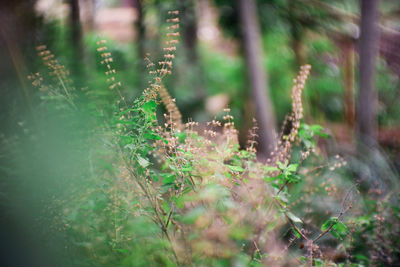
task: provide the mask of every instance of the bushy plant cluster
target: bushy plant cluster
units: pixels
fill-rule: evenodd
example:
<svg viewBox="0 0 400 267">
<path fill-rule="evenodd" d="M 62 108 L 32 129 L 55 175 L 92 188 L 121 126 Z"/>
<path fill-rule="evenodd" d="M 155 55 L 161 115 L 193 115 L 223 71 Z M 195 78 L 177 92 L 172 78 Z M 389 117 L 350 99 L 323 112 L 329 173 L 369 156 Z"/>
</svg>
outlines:
<svg viewBox="0 0 400 267">
<path fill-rule="evenodd" d="M 302 93 L 311 67 L 307 65 L 302 67 L 292 89 L 292 110 L 284 123 L 276 145 L 265 160 L 257 160 L 257 121 L 250 132 L 248 146 L 243 148 L 239 144 L 233 116 L 225 108 L 222 121 L 215 119 L 207 123 L 189 122 L 183 123 L 178 108 L 163 83 L 163 78 L 171 73 L 179 36 L 179 20 L 177 11 L 171 11 L 163 61 L 155 63 L 146 58 L 151 80 L 141 96 L 134 100 L 125 99 L 123 89 L 113 65 L 113 59 L 103 39 L 98 42 L 98 50 L 108 83 L 106 90 L 98 88 L 81 90 L 74 89 L 68 73 L 54 58 L 44 45 L 37 49 L 49 71 L 44 77 L 38 73 L 29 77 L 42 94 L 43 104 L 62 113 L 89 114 L 87 123 L 91 126 L 82 149 L 87 151 L 85 178 L 77 181 L 69 196 L 60 196 L 54 202 L 60 211 L 53 223 L 56 231 L 65 231 L 73 258 L 71 264 L 87 266 L 274 266 L 361 266 L 373 263 L 392 264 L 399 261 L 398 240 L 389 233 L 399 233 L 398 209 L 387 200 L 364 212 L 356 182 L 337 183 L 333 178 L 335 169 L 346 167 L 346 161 L 338 156 L 331 159 L 324 158 L 318 147 L 318 139 L 327 137 L 321 126 L 304 124 L 303 119 Z M 156 108 L 163 104 L 168 112 L 160 117 Z"/>
</svg>

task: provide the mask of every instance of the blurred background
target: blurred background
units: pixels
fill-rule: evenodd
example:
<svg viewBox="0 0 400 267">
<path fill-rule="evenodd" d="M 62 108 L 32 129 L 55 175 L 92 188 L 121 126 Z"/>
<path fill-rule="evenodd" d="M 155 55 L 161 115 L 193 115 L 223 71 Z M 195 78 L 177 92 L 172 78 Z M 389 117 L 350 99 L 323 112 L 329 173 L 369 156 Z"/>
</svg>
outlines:
<svg viewBox="0 0 400 267">
<path fill-rule="evenodd" d="M 1 75 L 2 125 L 12 122 L 22 108 L 28 109 L 36 94 L 27 81 L 27 75 L 38 70 L 35 47 L 44 43 L 50 48 L 62 64 L 72 71 L 77 88 L 99 88 L 105 79 L 96 52 L 96 41 L 102 38 L 107 39 L 123 88 L 123 94 L 130 98 L 138 95 L 146 88 L 147 80 L 144 58 L 148 52 L 156 63 L 162 52 L 167 10 L 176 9 L 181 10 L 181 38 L 173 76 L 166 81 L 167 87 L 177 102 L 185 118 L 203 121 L 218 115 L 225 106 L 229 105 L 241 131 L 241 141 L 245 138 L 252 117 L 257 117 L 262 132 L 268 132 L 268 128 L 278 129 L 291 105 L 290 93 L 292 81 L 301 65 L 309 64 L 313 67 L 304 97 L 306 122 L 326 125 L 341 144 L 350 145 L 354 143 L 356 131 L 395 151 L 399 144 L 399 125 L 400 107 L 396 105 L 399 95 L 400 56 L 398 52 L 400 45 L 400 4 L 395 1 L 369 1 L 364 1 L 276 0 L 261 1 L 187 0 L 165 1 L 113 0 L 71 0 L 65 1 L 43 0 L 11 1 L 5 0 L 1 2 Z M 268 137 L 261 134 L 261 139 L 268 143 Z M 365 6 L 365 12 L 361 13 L 361 1 Z M 365 23 L 362 28 L 363 15 Z"/>
<path fill-rule="evenodd" d="M 70 70 L 78 93 L 93 90 L 107 98 L 111 91 L 104 85 L 106 78 L 99 59 L 96 42 L 104 38 L 113 57 L 118 79 L 122 85 L 121 93 L 128 99 L 134 99 L 147 88 L 148 76 L 144 59 L 148 53 L 155 63 L 162 58 L 165 45 L 166 22 L 168 10 L 180 10 L 180 38 L 173 73 L 164 83 L 179 107 L 185 122 L 190 118 L 202 122 L 221 117 L 223 109 L 229 105 L 239 132 L 240 143 L 245 145 L 248 129 L 252 128 L 252 117 L 256 118 L 260 126 L 259 154 L 264 155 L 270 151 L 274 133 L 279 132 L 285 117 L 291 110 L 291 87 L 301 65 L 310 64 L 312 68 L 303 98 L 306 123 L 323 125 L 332 138 L 328 144 L 322 144 L 323 149 L 356 157 L 367 149 L 379 150 L 391 173 L 397 173 L 400 167 L 400 89 L 400 1 L 387 0 L 144 0 L 1 0 L 0 6 L 0 132 L 2 140 L 11 147 L 1 147 L 2 162 L 1 176 L 10 178 L 13 174 L 12 166 L 26 167 L 28 177 L 32 168 L 39 172 L 45 168 L 30 161 L 12 162 L 8 156 L 15 136 L 27 134 L 29 123 L 35 120 L 35 112 L 40 106 L 41 92 L 32 86 L 26 77 L 43 69 L 35 47 L 44 44 L 54 53 L 60 63 Z M 15 229 L 4 234 L 3 239 L 26 240 L 25 233 L 17 234 L 22 218 L 33 220 L 29 213 L 16 213 L 15 217 L 4 215 L 6 224 Z M 54 143 L 54 150 L 66 152 L 63 162 L 54 162 L 50 152 L 33 156 L 51 161 L 54 166 L 61 166 L 69 159 L 74 162 L 73 155 L 57 140 L 44 140 Z M 63 140 L 69 140 L 69 133 L 54 121 L 54 135 Z M 33 192 L 43 194 L 38 184 L 35 192 L 30 185 L 18 187 L 18 196 Z M 5 190 L 15 190 L 12 184 L 3 179 L 2 185 Z M 85 127 L 85 118 L 75 118 L 81 127 Z M 18 206 L 18 200 L 8 198 L 7 202 Z M 23 148 L 24 154 L 32 150 L 27 143 Z M 10 211 L 9 206 L 2 204 L 2 209 Z M 12 253 L 19 251 L 8 244 Z M 15 241 L 15 247 L 21 246 L 21 242 Z M 15 256 L 23 264 L 25 260 Z M 58 181 L 52 181 L 62 188 Z M 34 233 L 30 238 L 36 240 Z M 39 203 L 37 209 L 43 208 Z"/>
</svg>

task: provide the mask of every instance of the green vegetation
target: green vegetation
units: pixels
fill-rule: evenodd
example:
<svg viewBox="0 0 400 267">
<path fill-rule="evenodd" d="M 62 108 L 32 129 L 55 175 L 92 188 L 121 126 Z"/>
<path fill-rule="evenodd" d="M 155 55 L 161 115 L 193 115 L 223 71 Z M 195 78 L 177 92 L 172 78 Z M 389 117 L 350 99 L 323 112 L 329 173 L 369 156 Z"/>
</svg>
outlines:
<svg viewBox="0 0 400 267">
<path fill-rule="evenodd" d="M 269 155 L 257 154 L 258 124 L 254 118 L 244 144 L 238 134 L 247 122 L 242 111 L 246 100 L 246 83 L 242 75 L 245 67 L 240 57 L 217 52 L 203 43 L 199 48 L 204 67 L 204 83 L 207 96 L 225 94 L 229 96 L 229 106 L 209 120 L 204 113 L 194 113 L 201 121 L 187 120 L 188 113 L 181 111 L 192 105 L 195 88 L 189 86 L 191 78 L 185 81 L 182 77 L 187 66 L 176 53 L 182 48 L 178 43 L 177 12 L 172 10 L 168 14 L 168 30 L 161 40 L 167 42 L 162 54 L 145 58 L 146 74 L 132 71 L 141 65 L 132 48 L 91 36 L 86 37 L 86 55 L 98 61 L 85 63 L 82 75 L 71 74 L 66 66 L 73 63 L 72 48 L 66 43 L 48 40 L 49 45 L 36 47 L 39 61 L 33 63 L 33 73 L 27 77 L 35 91 L 29 100 L 28 111 L 13 122 L 15 129 L 0 136 L 0 157 L 8 159 L 0 168 L 1 173 L 10 179 L 1 180 L 4 190 L 0 196 L 7 211 L 6 218 L 17 218 L 18 228 L 25 231 L 12 238 L 30 248 L 39 244 L 45 244 L 36 249 L 37 257 L 27 256 L 34 265 L 47 266 L 394 266 L 400 263 L 400 220 L 398 175 L 383 153 L 360 155 L 351 154 L 335 155 L 331 147 L 337 145 L 333 135 L 320 124 L 306 123 L 304 117 L 313 113 L 311 121 L 340 122 L 345 115 L 342 84 L 338 81 L 341 74 L 334 59 L 322 60 L 337 53 L 336 48 L 325 35 L 306 40 L 310 65 L 301 66 L 296 78 L 296 60 L 284 27 L 263 36 L 263 45 L 270 53 L 262 61 L 269 73 L 271 95 L 281 127 L 277 143 Z M 380 125 L 391 125 L 398 121 L 398 106 L 390 104 L 396 96 L 396 88 L 389 88 L 394 77 L 382 63 L 377 87 L 384 91 L 379 119 Z M 62 26 L 47 26 L 55 40 Z M 30 254 L 10 241 L 9 251 L 21 250 L 22 255 Z M 382 184 L 373 184 L 382 173 Z M 138 90 L 147 78 L 146 89 Z M 192 78 L 197 72 L 186 74 Z"/>
</svg>

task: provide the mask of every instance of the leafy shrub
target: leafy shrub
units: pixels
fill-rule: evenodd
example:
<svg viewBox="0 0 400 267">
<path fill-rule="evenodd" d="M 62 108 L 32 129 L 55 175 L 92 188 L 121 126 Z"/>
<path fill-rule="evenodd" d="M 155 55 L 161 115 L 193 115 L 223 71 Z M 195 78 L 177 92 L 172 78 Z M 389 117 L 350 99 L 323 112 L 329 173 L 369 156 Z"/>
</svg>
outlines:
<svg viewBox="0 0 400 267">
<path fill-rule="evenodd" d="M 37 49 L 48 71 L 46 75 L 34 74 L 29 77 L 41 93 L 43 105 L 51 111 L 59 110 L 60 118 L 66 114 L 86 117 L 89 127 L 83 128 L 85 140 L 79 149 L 84 159 L 84 171 L 77 174 L 81 179 L 76 179 L 69 194 L 58 196 L 50 206 L 59 211 L 52 224 L 65 232 L 72 256 L 71 265 L 96 266 L 174 266 L 178 265 L 221 266 L 301 265 L 332 266 L 347 264 L 380 262 L 390 264 L 398 262 L 398 258 L 397 239 L 389 237 L 390 232 L 381 230 L 386 226 L 393 232 L 399 232 L 397 208 L 384 201 L 365 215 L 361 213 L 360 201 L 356 200 L 357 183 L 335 184 L 327 175 L 334 175 L 333 170 L 346 166 L 346 161 L 338 156 L 330 160 L 323 157 L 318 148 L 318 138 L 328 138 L 320 125 L 308 125 L 303 122 L 302 92 L 311 67 L 307 65 L 302 67 L 292 89 L 292 112 L 286 119 L 277 145 L 265 161 L 257 160 L 257 121 L 249 133 L 248 147 L 242 149 L 238 143 L 237 131 L 228 107 L 222 121 L 213 120 L 203 125 L 192 121 L 183 124 L 179 110 L 163 84 L 163 78 L 171 73 L 179 26 L 178 12 L 171 10 L 164 59 L 156 64 L 145 58 L 152 79 L 142 95 L 132 101 L 126 100 L 122 93 L 123 88 L 113 67 L 113 60 L 104 40 L 98 41 L 98 50 L 108 81 L 107 87 L 83 90 L 74 89 L 67 70 L 58 63 L 44 45 Z M 167 111 L 163 118 L 157 117 L 157 107 L 162 103 Z M 361 245 L 364 241 L 368 244 L 376 244 L 366 248 Z M 352 208 L 352 216 L 346 216 Z M 390 240 L 380 244 L 381 239 Z"/>
</svg>

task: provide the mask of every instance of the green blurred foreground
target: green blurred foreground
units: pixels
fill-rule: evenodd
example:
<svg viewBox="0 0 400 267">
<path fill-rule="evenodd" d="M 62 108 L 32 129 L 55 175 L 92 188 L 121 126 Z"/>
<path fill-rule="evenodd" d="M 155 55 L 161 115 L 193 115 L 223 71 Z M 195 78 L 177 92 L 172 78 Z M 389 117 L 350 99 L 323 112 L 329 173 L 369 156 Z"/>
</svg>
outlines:
<svg viewBox="0 0 400 267">
<path fill-rule="evenodd" d="M 118 44 L 89 35 L 85 36 L 82 58 L 77 58 L 72 45 L 64 40 L 69 29 L 57 23 L 44 25 L 44 45 L 27 54 L 26 67 L 32 71 L 27 80 L 10 77 L 2 79 L 3 92 L 0 136 L 1 214 L 2 266 L 298 266 L 395 266 L 399 264 L 400 232 L 398 174 L 391 162 L 398 154 L 395 140 L 375 149 L 362 147 L 355 151 L 351 127 L 342 122 L 346 119 L 346 98 L 339 61 L 341 55 L 338 46 L 326 35 L 311 34 L 304 41 L 312 71 L 305 66 L 294 83 L 299 61 L 292 47 L 290 31 L 282 20 L 277 20 L 276 27 L 263 29 L 263 48 L 269 53 L 262 61 L 268 72 L 271 96 L 278 123 L 281 127 L 276 147 L 270 155 L 258 153 L 258 125 L 246 111 L 249 106 L 247 83 L 244 78 L 245 63 L 238 51 L 225 53 L 206 42 L 198 42 L 198 55 L 201 60 L 194 67 L 186 58 L 183 45 L 178 45 L 176 53 L 154 48 L 171 39 L 163 31 L 171 24 L 154 27 L 161 33 L 158 40 L 149 41 L 148 46 L 153 52 L 144 63 L 138 54 L 138 46 Z M 379 64 L 377 85 L 380 95 L 379 124 L 381 128 L 396 125 L 400 113 L 396 104 L 398 79 L 382 59 Z M 168 54 L 174 56 L 172 69 L 167 63 L 158 64 Z M 156 10 L 157 5 L 148 4 L 150 14 Z M 326 129 L 318 124 L 332 126 L 333 131 Z M 165 11 L 169 19 L 177 14 Z"/>
</svg>

